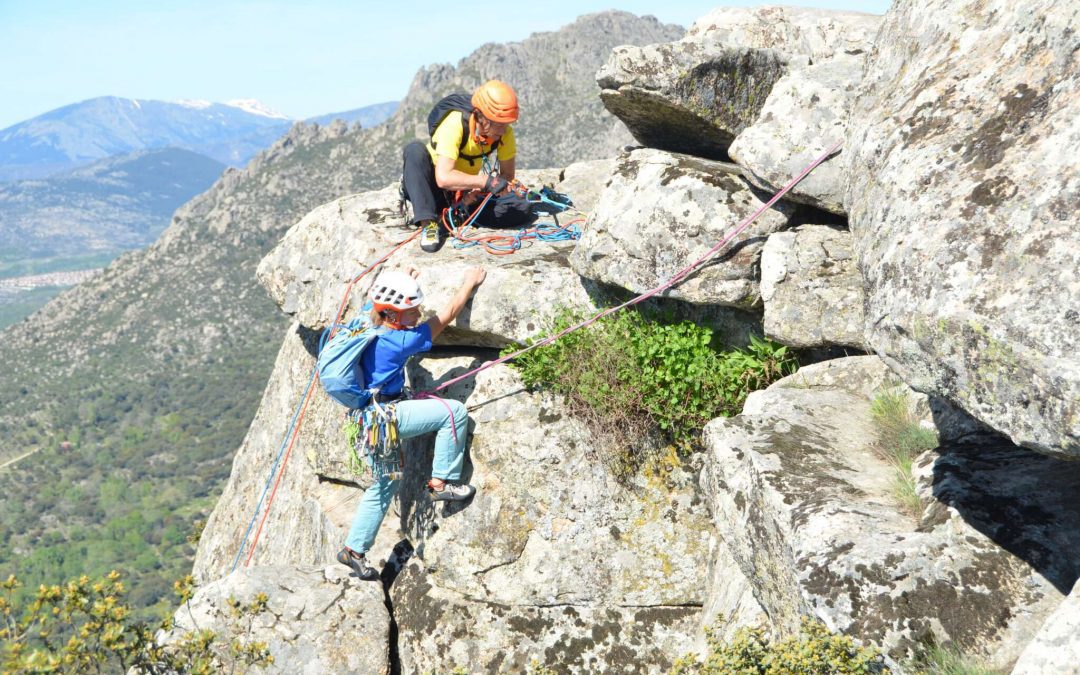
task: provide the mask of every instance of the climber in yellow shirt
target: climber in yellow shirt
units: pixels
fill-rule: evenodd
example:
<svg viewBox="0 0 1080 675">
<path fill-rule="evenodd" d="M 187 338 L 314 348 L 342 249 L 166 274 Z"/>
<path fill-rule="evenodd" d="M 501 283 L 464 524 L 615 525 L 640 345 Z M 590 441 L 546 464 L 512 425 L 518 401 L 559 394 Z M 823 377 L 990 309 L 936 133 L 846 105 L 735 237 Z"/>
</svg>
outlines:
<svg viewBox="0 0 1080 675">
<path fill-rule="evenodd" d="M 491 80 L 478 87 L 471 97 L 461 93 L 445 97 L 435 105 L 428 117 L 429 143 L 411 142 L 403 151 L 403 193 L 413 206 L 413 223 L 422 227 L 421 249 L 435 253 L 442 245 L 445 234 L 439 223 L 441 212 L 452 205 L 455 192 L 481 191 L 496 196 L 475 221 L 481 225 L 511 227 L 527 226 L 537 218 L 528 202 L 507 189 L 515 175 L 516 147 L 512 125 L 519 115 L 517 95 L 510 86 L 498 80 Z"/>
</svg>

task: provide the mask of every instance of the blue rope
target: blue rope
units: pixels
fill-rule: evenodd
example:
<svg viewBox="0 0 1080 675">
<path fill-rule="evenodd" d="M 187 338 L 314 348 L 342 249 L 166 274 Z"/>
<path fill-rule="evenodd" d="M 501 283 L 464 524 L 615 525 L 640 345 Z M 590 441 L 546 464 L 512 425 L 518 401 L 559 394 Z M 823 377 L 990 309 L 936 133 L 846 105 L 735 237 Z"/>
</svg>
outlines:
<svg viewBox="0 0 1080 675">
<path fill-rule="evenodd" d="M 569 203 L 550 198 L 546 194 L 548 188 L 544 187 L 541 191 L 528 191 L 526 198 L 530 203 L 547 205 L 553 211 L 552 215 L 553 223 L 537 223 L 512 234 L 507 232 L 504 236 L 513 240 L 508 244 L 496 244 L 491 242 L 467 241 L 455 238 L 451 246 L 457 249 L 471 248 L 483 244 L 488 248 L 499 251 L 516 251 L 521 249 L 525 242 L 538 241 L 551 243 L 581 239 L 581 228 L 575 222 L 564 228 L 558 225 L 556 214 L 568 210 L 572 207 Z M 460 229 L 461 238 L 469 236 L 479 229 L 474 226 L 465 226 Z M 451 227 L 457 229 L 452 209 L 447 212 L 447 219 Z M 475 219 L 486 204 L 486 200 L 472 217 Z"/>
<path fill-rule="evenodd" d="M 502 251 L 516 251 L 521 249 L 526 242 L 539 241 L 549 243 L 581 239 L 581 231 L 577 224 L 572 224 L 564 228 L 554 223 L 541 223 L 514 233 L 506 233 L 505 237 L 513 239 L 511 243 L 505 244 L 496 244 L 491 242 L 465 241 L 456 238 L 452 245 L 457 249 L 464 249 L 478 246 L 482 243 L 490 249 Z M 471 227 L 462 228 L 461 234 L 463 238 L 469 236 L 479 228 Z"/>
<path fill-rule="evenodd" d="M 230 571 L 235 571 L 253 526 L 261 509 L 264 500 L 272 482 L 287 445 L 287 441 L 296 423 L 303 405 L 303 399 L 301 399 L 282 441 L 282 443 L 263 490 L 238 550 Z M 306 391 L 313 384 L 317 369 L 313 367 Z M 326 334 L 324 331 L 324 340 Z"/>
</svg>

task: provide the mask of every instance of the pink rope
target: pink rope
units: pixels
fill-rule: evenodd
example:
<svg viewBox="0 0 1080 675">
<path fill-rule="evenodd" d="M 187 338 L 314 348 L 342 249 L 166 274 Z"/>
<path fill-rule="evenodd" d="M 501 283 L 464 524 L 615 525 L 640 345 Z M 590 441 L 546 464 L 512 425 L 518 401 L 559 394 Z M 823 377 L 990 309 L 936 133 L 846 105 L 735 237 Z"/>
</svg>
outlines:
<svg viewBox="0 0 1080 675">
<path fill-rule="evenodd" d="M 451 428 L 455 444 L 458 443 L 458 436 L 456 430 L 455 416 L 452 409 L 446 401 L 445 399 L 435 396 L 430 392 L 421 392 L 412 397 L 412 400 L 431 399 L 439 401 L 447 408 L 450 418 Z"/>
<path fill-rule="evenodd" d="M 559 338 L 569 333 L 588 326 L 602 318 L 652 297 L 682 281 L 706 261 L 722 249 L 817 167 L 836 152 L 844 142 L 839 141 L 811 163 L 797 176 L 774 195 L 771 199 L 743 221 L 705 254 L 658 286 L 643 293 L 619 305 L 600 312 L 590 318 L 563 330 L 556 334 L 506 356 L 489 362 L 450 380 L 421 395 L 430 395 L 489 368 L 517 357 L 536 348 L 550 344 Z"/>
</svg>

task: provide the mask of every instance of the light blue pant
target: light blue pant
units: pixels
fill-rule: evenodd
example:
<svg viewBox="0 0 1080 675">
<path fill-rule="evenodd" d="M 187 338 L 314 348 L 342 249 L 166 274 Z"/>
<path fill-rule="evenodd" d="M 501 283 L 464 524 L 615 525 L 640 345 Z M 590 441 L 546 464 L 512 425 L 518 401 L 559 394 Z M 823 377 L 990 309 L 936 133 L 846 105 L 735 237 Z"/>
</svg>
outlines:
<svg viewBox="0 0 1080 675">
<path fill-rule="evenodd" d="M 437 430 L 431 477 L 452 481 L 459 480 L 462 471 L 467 434 L 468 418 L 466 408 L 461 402 L 451 399 L 423 399 L 402 401 L 396 405 L 399 437 L 405 439 Z M 373 543 L 389 505 L 401 482 L 383 477 L 368 488 L 358 504 L 346 542 L 347 546 L 355 552 L 367 552 Z"/>
</svg>

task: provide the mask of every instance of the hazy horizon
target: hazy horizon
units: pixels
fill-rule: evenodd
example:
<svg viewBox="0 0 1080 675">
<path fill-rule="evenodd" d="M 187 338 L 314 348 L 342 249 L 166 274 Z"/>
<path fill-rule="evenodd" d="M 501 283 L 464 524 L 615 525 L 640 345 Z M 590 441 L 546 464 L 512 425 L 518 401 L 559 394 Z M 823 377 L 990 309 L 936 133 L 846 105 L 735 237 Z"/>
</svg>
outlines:
<svg viewBox="0 0 1080 675">
<path fill-rule="evenodd" d="M 580 16 L 613 8 L 609 2 L 557 0 L 545 6 L 541 14 L 509 19 L 493 13 L 491 2 L 419 3 L 365 7 L 336 0 L 313 0 L 300 4 L 281 1 L 221 0 L 215 3 L 167 0 L 150 5 L 134 0 L 109 0 L 88 4 L 62 0 L 48 0 L 32 3 L 0 3 L 0 60 L 20 66 L 3 75 L 0 130 L 63 106 L 102 96 L 170 101 L 189 99 L 219 102 L 251 98 L 292 119 L 301 119 L 402 99 L 418 68 L 435 63 L 455 63 L 487 42 L 521 41 L 533 32 L 556 30 Z M 627 0 L 615 8 L 686 26 L 718 6 L 757 6 L 754 2 L 731 2 Z M 809 2 L 794 0 L 783 4 L 884 13 L 890 0 Z M 492 25 L 491 30 L 459 29 L 463 26 Z"/>
</svg>

